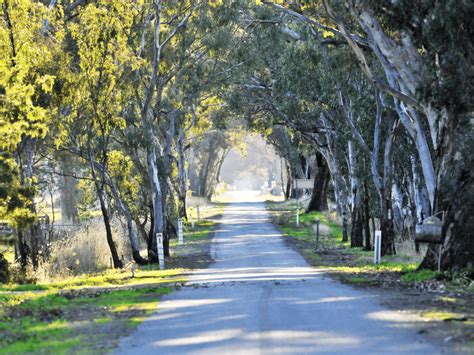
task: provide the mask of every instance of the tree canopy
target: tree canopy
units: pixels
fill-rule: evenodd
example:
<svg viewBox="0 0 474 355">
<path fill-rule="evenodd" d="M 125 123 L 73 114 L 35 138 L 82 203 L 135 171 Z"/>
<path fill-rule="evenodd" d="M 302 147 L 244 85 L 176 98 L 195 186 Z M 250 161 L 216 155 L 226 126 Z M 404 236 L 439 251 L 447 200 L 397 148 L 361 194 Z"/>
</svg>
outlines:
<svg viewBox="0 0 474 355">
<path fill-rule="evenodd" d="M 109 220 L 117 214 L 128 230 L 130 253 L 137 263 L 157 262 L 156 234 L 164 234 L 165 255 L 169 255 L 169 240 L 176 236 L 176 217 L 187 218 L 186 197 L 192 193 L 211 199 L 217 184 L 224 159 L 231 148 L 242 144 L 242 131 L 258 132 L 273 146 L 285 163 L 287 179 L 284 188 L 287 198 L 299 196 L 291 182 L 298 178 L 316 178 L 310 209 L 328 209 L 327 199 L 333 200 L 343 221 L 344 235 L 354 247 L 370 247 L 369 220 L 377 218 L 383 235 L 383 254 L 394 254 L 396 238 L 414 238 L 416 226 L 431 216 L 442 216 L 443 269 L 473 267 L 474 189 L 472 169 L 474 153 L 472 91 L 473 82 L 473 32 L 474 4 L 470 1 L 415 1 L 331 0 L 290 2 L 238 0 L 234 1 L 86 0 L 0 0 L 0 217 L 16 229 L 16 246 L 21 265 L 37 267 L 39 258 L 48 256 L 48 244 L 40 233 L 37 201 L 53 180 L 70 178 L 69 193 L 72 209 L 96 205 L 100 210 L 114 267 L 123 267 Z M 422 266 L 434 268 L 437 263 L 428 251 Z M 140 240 L 147 244 L 147 255 L 141 255 Z"/>
</svg>

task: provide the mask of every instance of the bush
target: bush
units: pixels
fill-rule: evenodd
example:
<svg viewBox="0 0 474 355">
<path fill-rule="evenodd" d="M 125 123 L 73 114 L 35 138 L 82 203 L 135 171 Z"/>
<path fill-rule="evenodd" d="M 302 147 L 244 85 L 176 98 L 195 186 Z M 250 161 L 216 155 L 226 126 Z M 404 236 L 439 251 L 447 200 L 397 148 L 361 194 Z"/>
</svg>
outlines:
<svg viewBox="0 0 474 355">
<path fill-rule="evenodd" d="M 63 238 L 52 243 L 50 247 L 50 258 L 44 262 L 38 272 L 38 277 L 44 279 L 60 276 L 69 276 L 102 271 L 110 266 L 110 250 L 106 238 L 105 228 L 100 219 L 94 219 L 89 225 L 73 233 L 66 233 Z M 128 249 L 122 229 L 116 225 L 113 229 L 113 236 L 119 255 L 129 255 Z"/>
<path fill-rule="evenodd" d="M 9 281 L 10 277 L 9 269 L 9 265 L 3 254 L 0 254 L 0 283 L 6 283 Z"/>
</svg>

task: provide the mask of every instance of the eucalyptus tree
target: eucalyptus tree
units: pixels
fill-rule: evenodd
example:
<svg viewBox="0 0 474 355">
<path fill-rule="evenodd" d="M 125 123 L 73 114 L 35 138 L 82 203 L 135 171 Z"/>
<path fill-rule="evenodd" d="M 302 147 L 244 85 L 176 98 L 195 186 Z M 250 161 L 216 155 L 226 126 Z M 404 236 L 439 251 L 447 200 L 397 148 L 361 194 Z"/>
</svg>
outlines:
<svg viewBox="0 0 474 355">
<path fill-rule="evenodd" d="M 412 141 L 417 153 L 430 203 L 430 214 L 444 213 L 443 227 L 444 245 L 443 268 L 466 267 L 474 254 L 474 243 L 469 236 L 474 222 L 469 211 L 472 207 L 472 126 L 472 102 L 466 93 L 472 92 L 472 73 L 469 63 L 472 58 L 471 48 L 472 28 L 469 24 L 473 9 L 469 2 L 443 2 L 427 1 L 417 5 L 410 2 L 338 1 L 325 1 L 291 9 L 279 6 L 281 10 L 305 22 L 316 32 L 329 31 L 349 45 L 361 70 L 377 89 L 390 95 L 399 119 Z M 428 253 L 423 266 L 433 266 L 432 253 Z M 382 70 L 382 76 L 374 68 L 374 59 Z M 365 37 L 354 33 L 364 33 Z"/>
</svg>

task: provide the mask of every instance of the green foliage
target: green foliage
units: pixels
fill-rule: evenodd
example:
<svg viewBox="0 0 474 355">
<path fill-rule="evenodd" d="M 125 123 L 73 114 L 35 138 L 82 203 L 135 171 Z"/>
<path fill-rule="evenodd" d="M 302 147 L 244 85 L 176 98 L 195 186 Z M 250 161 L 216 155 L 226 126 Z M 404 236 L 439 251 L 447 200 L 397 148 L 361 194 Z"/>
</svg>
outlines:
<svg viewBox="0 0 474 355">
<path fill-rule="evenodd" d="M 9 267 L 8 263 L 3 254 L 4 253 L 0 253 L 0 284 L 5 283 L 6 283 L 10 280 L 10 276 Z"/>
<path fill-rule="evenodd" d="M 43 21 L 53 22 L 57 11 L 50 11 L 40 3 L 27 0 L 18 1 L 2 0 L 0 4 L 0 126 L 0 202 L 0 219 L 7 220 L 15 227 L 22 227 L 32 222 L 36 217 L 30 206 L 33 197 L 36 193 L 36 179 L 22 173 L 27 163 L 19 164 L 22 158 L 27 161 L 25 156 L 21 157 L 21 153 L 25 146 L 46 136 L 55 110 L 49 105 L 56 74 L 50 70 L 53 57 L 59 49 L 56 39 L 61 39 L 62 35 L 60 30 L 56 31 L 54 39 L 44 33 Z"/>
<path fill-rule="evenodd" d="M 432 270 L 428 270 L 424 269 L 426 270 L 419 270 L 408 272 L 402 276 L 402 280 L 408 282 L 424 281 L 433 279 L 437 276 L 437 272 L 436 272 Z"/>
</svg>

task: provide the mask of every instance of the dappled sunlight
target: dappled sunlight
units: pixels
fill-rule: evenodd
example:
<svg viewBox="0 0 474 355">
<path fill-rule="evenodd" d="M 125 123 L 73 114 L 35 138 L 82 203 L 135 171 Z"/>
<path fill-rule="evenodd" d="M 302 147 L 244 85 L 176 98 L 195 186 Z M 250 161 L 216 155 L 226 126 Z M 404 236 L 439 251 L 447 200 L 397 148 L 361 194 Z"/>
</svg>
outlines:
<svg viewBox="0 0 474 355">
<path fill-rule="evenodd" d="M 361 297 L 327 297 L 325 298 L 324 298 L 312 300 L 298 301 L 294 303 L 297 304 L 302 305 L 315 304 L 326 303 L 345 302 L 358 300 L 363 298 Z"/>
<path fill-rule="evenodd" d="M 309 280 L 318 278 L 321 274 L 321 272 L 308 267 L 277 267 L 273 268 L 267 267 L 258 267 L 254 268 L 241 268 L 219 269 L 213 268 L 196 272 L 190 279 L 190 283 L 214 283 L 237 282 L 242 282 L 249 281 L 253 282 L 262 281 L 288 281 Z M 275 251 L 272 255 L 278 255 Z M 259 255 L 255 255 L 255 257 L 260 257 Z"/>
<path fill-rule="evenodd" d="M 395 311 L 381 310 L 382 311 L 372 312 L 366 315 L 365 318 L 373 320 L 382 321 L 392 322 L 392 323 L 425 322 L 421 317 L 409 316 L 400 312 Z"/>
<path fill-rule="evenodd" d="M 165 310 L 169 308 L 176 309 L 182 308 L 199 307 L 211 305 L 222 304 L 222 303 L 231 302 L 231 300 L 227 299 L 199 299 L 197 300 L 175 300 L 172 305 L 169 305 L 168 302 L 164 302 L 160 305 L 160 309 Z"/>
<path fill-rule="evenodd" d="M 292 330 L 275 330 L 271 331 L 256 333 L 252 333 L 244 337 L 251 340 L 273 340 L 281 343 L 282 347 L 286 343 L 297 342 L 300 346 L 305 345 L 317 346 L 326 345 L 335 345 L 339 346 L 343 345 L 356 346 L 361 343 L 361 339 L 347 335 L 341 336 L 341 334 L 336 332 L 316 332 Z M 279 352 L 277 345 L 276 352 Z M 285 339 L 285 341 L 281 341 L 280 339 Z"/>
<path fill-rule="evenodd" d="M 215 262 L 210 268 L 197 270 L 191 275 L 187 284 L 178 292 L 163 300 L 157 313 L 138 330 L 139 334 L 146 333 L 152 334 L 143 350 L 168 354 L 214 354 L 229 353 L 256 354 L 353 353 L 363 349 L 373 349 L 377 352 L 398 351 L 394 344 L 402 344 L 407 353 L 427 353 L 425 344 L 413 335 L 407 336 L 406 319 L 396 312 L 388 312 L 378 305 L 376 296 L 355 290 L 330 279 L 320 270 L 309 267 L 302 257 L 293 250 L 286 247 L 278 231 L 269 222 L 260 222 L 267 219 L 263 204 L 247 203 L 238 203 L 229 205 L 213 240 L 212 253 Z M 129 337 L 128 344 L 135 344 L 138 340 Z M 142 341 L 137 347 L 144 346 Z"/>
<path fill-rule="evenodd" d="M 239 329 L 225 329 L 218 332 L 204 332 L 198 333 L 191 337 L 184 337 L 172 339 L 168 339 L 160 341 L 153 343 L 159 346 L 176 346 L 191 345 L 204 344 L 212 342 L 217 342 L 235 338 L 236 337 L 241 335 L 242 331 Z"/>
</svg>

